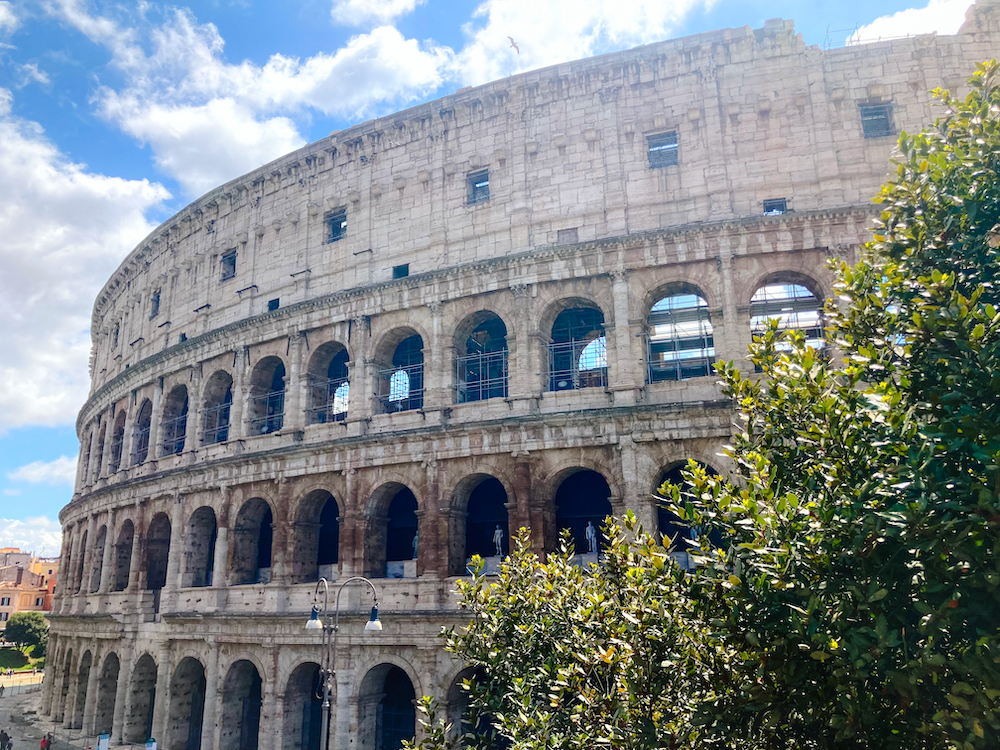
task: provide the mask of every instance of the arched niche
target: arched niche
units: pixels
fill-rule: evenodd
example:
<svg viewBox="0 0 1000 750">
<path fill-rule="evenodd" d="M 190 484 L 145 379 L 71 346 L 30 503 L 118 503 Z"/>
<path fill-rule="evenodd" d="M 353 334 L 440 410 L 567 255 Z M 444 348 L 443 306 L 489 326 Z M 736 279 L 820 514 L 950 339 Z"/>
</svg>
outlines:
<svg viewBox="0 0 1000 750">
<path fill-rule="evenodd" d="M 701 291 L 688 285 L 677 285 L 667 289 L 652 306 L 646 320 L 647 372 L 647 382 L 652 383 L 673 380 L 683 380 L 712 374 L 715 359 L 714 334 L 708 303 Z"/>
<path fill-rule="evenodd" d="M 131 568 L 131 560 L 135 535 L 134 523 L 127 518 L 122 524 L 115 547 L 113 558 L 114 568 L 112 583 L 112 590 L 116 592 L 124 591 L 128 585 Z"/>
<path fill-rule="evenodd" d="M 201 506 L 192 513 L 187 526 L 184 571 L 182 575 L 182 587 L 204 587 L 213 585 L 214 573 L 214 560 L 218 531 L 215 511 L 210 506 Z"/>
<path fill-rule="evenodd" d="M 321 576 L 328 579 L 337 578 L 339 555 L 339 518 L 340 512 L 337 501 L 329 491 L 318 489 L 309 493 L 300 503 L 293 530 L 293 554 L 291 575 L 294 582 L 314 582 Z"/>
<path fill-rule="evenodd" d="M 258 750 L 263 694 L 263 682 L 257 667 L 249 660 L 238 660 L 229 668 L 223 684 L 219 743 L 218 750 Z"/>
<path fill-rule="evenodd" d="M 280 357 L 269 356 L 262 359 L 254 368 L 250 381 L 249 420 L 250 435 L 261 435 L 268 434 L 281 430 L 284 421 L 286 368 Z"/>
<path fill-rule="evenodd" d="M 381 664 L 368 671 L 361 683 L 358 701 L 358 743 L 361 750 L 399 750 L 402 740 L 411 740 L 415 736 L 416 728 L 415 689 L 407 673 L 399 667 L 391 664 Z"/>
<path fill-rule="evenodd" d="M 272 559 L 273 529 L 273 514 L 269 503 L 261 498 L 251 498 L 242 505 L 237 515 L 232 537 L 231 566 L 230 584 L 237 585 L 269 582 Z"/>
<path fill-rule="evenodd" d="M 167 571 L 171 538 L 171 527 L 169 517 L 164 513 L 157 513 L 151 521 L 146 533 L 145 557 L 146 585 L 147 590 L 158 591 L 166 585 Z"/>
<path fill-rule="evenodd" d="M 212 374 L 205 387 L 204 394 L 202 420 L 202 444 L 209 445 L 226 442 L 229 438 L 231 413 L 233 398 L 233 380 L 231 374 L 221 369 Z"/>
<path fill-rule="evenodd" d="M 181 453 L 186 443 L 186 435 L 189 405 L 187 388 L 183 385 L 176 385 L 171 390 L 165 400 L 161 425 L 162 440 L 161 449 L 161 455 L 167 456 Z"/>
<path fill-rule="evenodd" d="M 424 345 L 422 337 L 411 329 L 403 328 L 392 332 L 384 341 L 377 351 L 375 363 L 377 370 L 377 397 L 382 413 L 392 413 L 423 408 L 424 390 Z"/>
<path fill-rule="evenodd" d="M 407 486 L 394 482 L 379 487 L 369 502 L 365 541 L 365 570 L 368 577 L 415 577 L 418 539 L 417 501 L 413 492 Z"/>
<path fill-rule="evenodd" d="M 498 315 L 489 311 L 481 311 L 467 318 L 456 330 L 455 343 L 456 355 L 455 366 L 456 402 L 461 403 L 485 400 L 492 398 L 506 398 L 508 394 L 508 353 L 506 325 Z"/>
<path fill-rule="evenodd" d="M 591 550 L 591 540 L 587 535 L 592 535 L 598 551 L 603 547 L 604 541 L 601 529 L 607 516 L 612 515 L 612 507 L 610 501 L 611 492 L 607 481 L 603 475 L 596 471 L 582 468 L 571 472 L 560 482 L 555 495 L 556 525 L 557 532 L 561 535 L 564 529 L 569 530 L 577 554 L 588 554 Z"/>
<path fill-rule="evenodd" d="M 202 729 L 206 696 L 206 677 L 204 667 L 200 661 L 191 657 L 185 657 L 177 666 L 171 679 L 170 690 L 170 701 L 166 729 L 166 750 L 200 750 L 202 745 Z"/>
<path fill-rule="evenodd" d="M 317 348 L 310 360 L 307 371 L 308 387 L 308 396 L 307 419 L 310 424 L 342 421 L 346 418 L 350 392 L 349 373 L 349 355 L 346 347 L 337 342 L 327 342 Z"/>
<path fill-rule="evenodd" d="M 595 307 L 567 307 L 558 314 L 553 323 L 547 349 L 548 371 L 549 376 L 548 391 L 560 391 L 591 387 L 607 387 L 607 356 L 603 313 Z"/>
<path fill-rule="evenodd" d="M 297 666 L 289 677 L 284 694 L 284 715 L 282 729 L 281 750 L 321 750 L 322 698 L 322 688 L 319 663 L 305 662 Z"/>
<path fill-rule="evenodd" d="M 149 399 L 145 399 L 140 406 L 134 425 L 133 436 L 132 465 L 140 465 L 147 459 L 149 452 L 150 435 L 152 412 L 152 403 Z"/>
<path fill-rule="evenodd" d="M 124 721 L 123 741 L 132 744 L 143 744 L 151 737 L 157 670 L 157 664 L 149 654 L 142 654 L 133 670 L 130 685 L 130 697 Z"/>
</svg>

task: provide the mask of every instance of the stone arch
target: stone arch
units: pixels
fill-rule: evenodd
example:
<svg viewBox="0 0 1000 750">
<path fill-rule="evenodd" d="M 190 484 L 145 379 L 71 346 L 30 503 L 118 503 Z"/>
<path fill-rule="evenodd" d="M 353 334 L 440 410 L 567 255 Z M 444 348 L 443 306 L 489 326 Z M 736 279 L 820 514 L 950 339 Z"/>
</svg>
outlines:
<svg viewBox="0 0 1000 750">
<path fill-rule="evenodd" d="M 133 447 L 131 459 L 131 466 L 139 465 L 146 461 L 149 454 L 150 433 L 152 414 L 152 402 L 147 397 L 140 405 L 133 427 Z"/>
<path fill-rule="evenodd" d="M 120 661 L 117 653 L 111 652 L 104 657 L 97 685 L 98 692 L 95 707 L 93 731 L 95 735 L 110 734 L 112 730 L 120 668 Z"/>
<path fill-rule="evenodd" d="M 214 509 L 208 505 L 197 508 L 191 515 L 187 525 L 184 574 L 182 576 L 182 587 L 204 587 L 213 585 L 215 550 L 218 532 L 218 525 Z"/>
<path fill-rule="evenodd" d="M 417 543 L 419 528 L 417 512 L 419 504 L 413 491 L 406 485 L 396 481 L 389 481 L 377 488 L 370 497 L 366 509 L 366 529 L 364 546 L 365 564 L 365 575 L 372 577 L 415 577 L 415 564 L 406 564 L 417 559 L 412 550 Z"/>
<path fill-rule="evenodd" d="M 232 545 L 230 569 L 230 584 L 235 585 L 266 583 L 270 580 L 270 572 L 272 561 L 273 531 L 273 512 L 271 504 L 261 497 L 254 497 L 245 501 L 238 511 L 232 533 Z"/>
<path fill-rule="evenodd" d="M 690 567 L 686 554 L 687 546 L 683 540 L 688 539 L 695 540 L 699 533 L 699 529 L 693 529 L 665 507 L 657 489 L 666 481 L 684 486 L 690 486 L 683 480 L 682 471 L 687 467 L 687 461 L 675 461 L 660 469 L 657 478 L 652 487 L 652 495 L 656 510 L 656 528 L 657 537 L 661 539 L 665 537 L 674 541 L 672 547 L 675 552 L 684 554 L 674 556 L 683 567 Z M 719 473 L 714 467 L 703 461 L 695 459 L 710 475 Z"/>
<path fill-rule="evenodd" d="M 804 332 L 808 346 L 820 349 L 825 345 L 824 320 L 824 300 L 819 284 L 812 278 L 796 272 L 779 272 L 763 277 L 750 298 L 750 331 L 755 335 L 765 329 L 770 319 L 777 319 L 779 330 L 800 330 Z"/>
<path fill-rule="evenodd" d="M 91 555 L 91 569 L 88 589 L 90 593 L 95 593 L 99 591 L 103 568 L 104 553 L 107 542 L 108 530 L 106 525 L 102 525 L 98 530 Z"/>
<path fill-rule="evenodd" d="M 272 433 L 282 429 L 284 417 L 286 382 L 287 370 L 284 362 L 279 356 L 271 355 L 263 358 L 255 365 L 250 378 L 249 425 L 251 435 L 260 435 Z"/>
<path fill-rule="evenodd" d="M 384 662 L 368 669 L 359 686 L 358 709 L 358 745 L 363 750 L 398 750 L 402 739 L 412 739 L 416 731 L 416 715 L 414 702 L 416 695 L 415 682 L 406 669 L 390 662 Z"/>
<path fill-rule="evenodd" d="M 150 654 L 144 653 L 138 659 L 133 669 L 130 684 L 130 697 L 124 722 L 123 739 L 126 743 L 137 744 L 145 743 L 151 736 L 157 673 L 157 664 Z"/>
<path fill-rule="evenodd" d="M 166 456 L 178 454 L 183 451 L 186 443 L 186 436 L 189 405 L 188 389 L 184 384 L 178 384 L 173 387 L 165 399 L 160 427 L 162 436 L 161 449 L 161 455 Z"/>
<path fill-rule="evenodd" d="M 171 526 L 169 518 L 165 513 L 161 512 L 154 515 L 147 529 L 145 547 L 145 563 L 146 583 L 145 587 L 147 590 L 158 591 L 166 585 L 167 571 L 171 538 Z"/>
<path fill-rule="evenodd" d="M 605 330 L 605 316 L 601 307 L 586 298 L 574 297 L 563 299 L 551 304 L 543 316 L 543 322 L 539 327 L 547 336 L 546 355 L 548 380 L 547 391 L 571 390 L 589 387 L 605 387 L 607 383 L 607 352 Z M 551 323 L 546 321 L 551 314 Z"/>
<path fill-rule="evenodd" d="M 87 649 L 82 656 L 76 674 L 76 693 L 73 704 L 73 714 L 71 718 L 71 728 L 82 728 L 85 708 L 87 697 L 87 693 L 90 671 L 93 666 L 93 655 L 91 651 Z"/>
<path fill-rule="evenodd" d="M 116 416 L 112 433 L 111 450 L 111 454 L 109 468 L 109 473 L 115 473 L 120 469 L 122 456 L 127 415 L 125 409 L 121 409 Z"/>
<path fill-rule="evenodd" d="M 508 327 L 502 318 L 493 311 L 481 310 L 468 316 L 456 327 L 454 336 L 456 392 L 456 402 L 461 403 L 508 396 Z"/>
<path fill-rule="evenodd" d="M 165 731 L 166 737 L 166 750 L 200 750 L 202 743 L 203 720 L 206 695 L 206 678 L 204 666 L 200 660 L 187 655 L 180 661 L 173 674 L 170 685 L 170 703 Z"/>
<path fill-rule="evenodd" d="M 473 554 L 486 558 L 495 558 L 504 556 L 509 553 L 510 528 L 507 505 L 513 499 L 508 488 L 502 480 L 486 472 L 480 472 L 465 477 L 456 484 L 452 496 L 452 508 L 456 522 L 450 535 L 449 556 L 449 569 L 452 575 L 464 575 L 467 571 L 467 561 Z M 500 555 L 496 553 L 494 540 L 497 526 L 502 532 Z M 487 572 L 491 572 L 490 563 L 487 563 Z"/>
<path fill-rule="evenodd" d="M 291 571 L 292 582 L 315 582 L 320 576 L 330 579 L 337 577 L 339 558 L 339 520 L 341 512 L 336 499 L 331 492 L 325 489 L 313 489 L 299 503 L 293 530 L 293 551 Z"/>
<path fill-rule="evenodd" d="M 88 536 L 89 532 L 86 528 L 82 534 L 80 542 L 78 554 L 75 563 L 73 589 L 74 593 L 80 593 L 83 588 L 83 584 L 85 573 L 85 568 L 86 552 L 88 545 Z"/>
<path fill-rule="evenodd" d="M 468 715 L 469 711 L 469 695 L 464 686 L 464 680 L 473 678 L 484 679 L 485 673 L 481 667 L 467 666 L 458 671 L 450 681 L 446 682 L 447 688 L 444 708 L 447 722 L 451 725 L 451 736 L 457 738 L 473 733 L 479 736 L 487 735 L 492 728 L 488 721 L 480 720 L 476 726 L 472 724 Z"/>
<path fill-rule="evenodd" d="M 229 436 L 231 410 L 233 399 L 233 377 L 227 370 L 216 370 L 207 381 L 202 394 L 202 445 L 209 445 L 226 442 Z"/>
<path fill-rule="evenodd" d="M 596 534 L 597 550 L 601 549 L 604 543 L 603 535 L 601 531 L 605 518 L 614 512 L 610 500 L 612 494 L 609 482 L 601 472 L 578 466 L 560 472 L 553 500 L 556 520 L 555 528 L 559 538 L 552 541 L 557 547 L 564 528 L 569 530 L 577 554 L 587 553 L 589 549 L 588 533 Z"/>
<path fill-rule="evenodd" d="M 112 587 L 115 592 L 124 591 L 128 585 L 129 580 L 133 547 L 135 535 L 134 522 L 130 519 L 125 519 L 120 529 L 115 547 L 113 561 L 114 565 Z"/>
<path fill-rule="evenodd" d="M 284 697 L 284 714 L 282 730 L 281 750 L 321 750 L 322 697 L 322 689 L 319 663 L 306 661 L 297 665 L 287 680 Z"/>
<path fill-rule="evenodd" d="M 712 374 L 715 359 L 714 332 L 708 299 L 700 287 L 684 282 L 674 282 L 657 287 L 647 298 L 644 328 L 647 366 L 646 381 L 650 383 L 672 380 L 683 380 Z"/>
<path fill-rule="evenodd" d="M 257 750 L 259 743 L 261 708 L 263 700 L 263 680 L 257 665 L 246 659 L 239 659 L 230 666 L 223 683 L 219 743 L 218 750 Z"/>
<path fill-rule="evenodd" d="M 346 417 L 349 398 L 349 367 L 350 355 L 346 346 L 336 341 L 328 341 L 318 347 L 310 358 L 307 369 L 308 393 L 307 417 L 310 424 L 343 421 Z"/>
<path fill-rule="evenodd" d="M 376 393 L 383 413 L 390 413 L 423 408 L 424 392 L 424 349 L 426 338 L 412 327 L 401 327 L 392 330 L 385 335 L 375 350 L 374 362 L 377 373 Z"/>
</svg>

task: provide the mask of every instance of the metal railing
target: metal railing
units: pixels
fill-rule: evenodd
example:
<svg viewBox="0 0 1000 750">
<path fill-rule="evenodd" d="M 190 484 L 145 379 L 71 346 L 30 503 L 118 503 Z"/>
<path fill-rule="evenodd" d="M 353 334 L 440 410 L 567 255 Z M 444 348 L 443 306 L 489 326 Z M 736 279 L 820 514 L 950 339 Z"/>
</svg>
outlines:
<svg viewBox="0 0 1000 750">
<path fill-rule="evenodd" d="M 456 359 L 456 403 L 465 403 L 499 397 L 506 398 L 508 394 L 508 350 L 463 356 Z"/>
<path fill-rule="evenodd" d="M 284 389 L 250 397 L 252 416 L 250 420 L 251 433 L 255 435 L 263 435 L 278 431 L 282 428 L 285 393 Z"/>
<path fill-rule="evenodd" d="M 186 428 L 188 415 L 185 413 L 180 416 L 163 421 L 162 433 L 163 439 L 161 447 L 161 454 L 165 456 L 178 454 L 182 452 L 186 441 Z"/>
<path fill-rule="evenodd" d="M 595 387 L 607 387 L 606 339 L 602 336 L 588 341 L 575 341 L 547 344 L 549 381 L 549 391 L 559 391 Z"/>
<path fill-rule="evenodd" d="M 310 407 L 306 410 L 308 423 L 311 424 L 337 422 L 345 420 L 347 415 L 349 396 L 349 382 L 347 378 L 337 378 L 324 381 L 309 381 L 309 399 Z"/>
<path fill-rule="evenodd" d="M 136 428 L 134 435 L 134 446 L 131 458 L 132 465 L 137 465 L 142 463 L 148 458 L 149 446 L 150 428 L 148 426 L 143 428 Z"/>
<path fill-rule="evenodd" d="M 384 370 L 378 373 L 378 390 L 376 398 L 380 405 L 381 413 L 393 413 L 403 411 L 419 409 L 423 408 L 424 384 L 424 368 L 423 363 Z"/>
<path fill-rule="evenodd" d="M 124 434 L 116 434 L 112 436 L 110 449 L 111 451 L 111 459 L 109 467 L 109 473 L 114 473 L 118 471 L 120 467 L 122 455 L 124 439 Z"/>
<path fill-rule="evenodd" d="M 689 338 L 676 337 L 665 340 L 657 340 L 653 337 L 646 335 L 647 355 L 647 382 L 652 383 L 664 381 L 679 381 L 713 374 L 713 367 L 715 356 L 713 337 L 709 335 Z"/>
<path fill-rule="evenodd" d="M 202 442 L 206 445 L 211 445 L 228 441 L 230 423 L 231 403 L 223 403 L 216 406 L 206 408 L 203 413 L 203 433 Z"/>
</svg>

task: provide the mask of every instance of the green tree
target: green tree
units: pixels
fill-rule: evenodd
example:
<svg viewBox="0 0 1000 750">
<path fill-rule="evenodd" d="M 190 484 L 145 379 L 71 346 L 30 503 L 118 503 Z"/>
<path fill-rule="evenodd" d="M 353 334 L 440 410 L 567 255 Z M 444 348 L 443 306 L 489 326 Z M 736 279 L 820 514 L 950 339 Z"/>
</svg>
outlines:
<svg viewBox="0 0 1000 750">
<path fill-rule="evenodd" d="M 17 612 L 10 617 L 3 632 L 5 638 L 10 642 L 14 643 L 17 648 L 22 651 L 29 647 L 47 643 L 48 631 L 48 625 L 42 612 L 28 611 L 30 612 Z"/>
</svg>

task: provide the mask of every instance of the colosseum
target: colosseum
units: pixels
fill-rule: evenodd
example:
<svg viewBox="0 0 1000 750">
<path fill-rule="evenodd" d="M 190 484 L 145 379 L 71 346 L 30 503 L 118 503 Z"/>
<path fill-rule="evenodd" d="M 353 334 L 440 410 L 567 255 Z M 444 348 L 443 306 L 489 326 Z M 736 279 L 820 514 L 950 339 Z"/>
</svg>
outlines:
<svg viewBox="0 0 1000 750">
<path fill-rule="evenodd" d="M 305 628 L 321 576 L 335 588 L 352 576 L 368 576 L 378 592 L 382 633 L 365 634 L 372 590 L 357 584 L 343 588 L 329 747 L 392 750 L 415 732 L 413 696 L 433 695 L 457 717 L 463 667 L 441 649 L 440 628 L 462 622 L 452 585 L 477 553 L 492 571 L 515 529 L 528 526 L 534 549 L 551 550 L 565 527 L 593 559 L 587 526 L 630 508 L 648 529 L 671 530 L 651 491 L 689 458 L 725 472 L 719 453 L 731 432 L 733 415 L 712 374 L 713 361 L 743 359 L 754 329 L 771 316 L 822 346 L 822 300 L 832 292 L 826 257 L 853 258 L 876 214 L 872 204 L 900 130 L 917 130 L 938 114 L 928 91 L 938 86 L 961 90 L 976 61 L 992 57 L 1000 40 L 1000 3 L 980 1 L 956 36 L 924 36 L 828 49 L 805 45 L 790 20 L 712 32 L 516 75 L 340 131 L 213 190 L 165 222 L 133 250 L 99 293 L 93 312 L 92 390 L 76 421 L 82 447 L 73 500 L 60 512 L 65 542 L 40 711 L 75 737 L 109 734 L 111 744 L 156 742 L 167 750 L 321 750 L 323 633 Z"/>
</svg>

